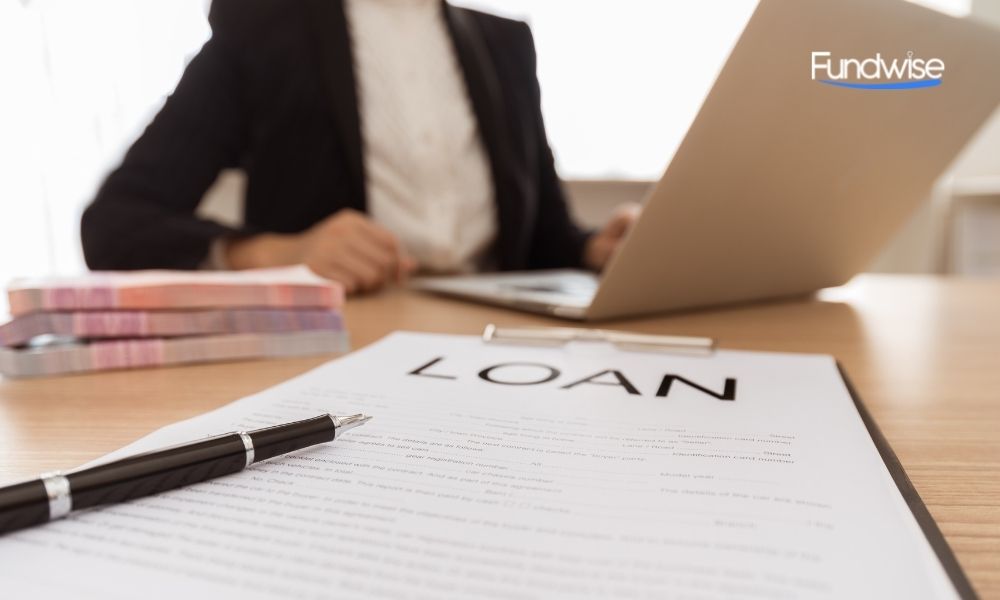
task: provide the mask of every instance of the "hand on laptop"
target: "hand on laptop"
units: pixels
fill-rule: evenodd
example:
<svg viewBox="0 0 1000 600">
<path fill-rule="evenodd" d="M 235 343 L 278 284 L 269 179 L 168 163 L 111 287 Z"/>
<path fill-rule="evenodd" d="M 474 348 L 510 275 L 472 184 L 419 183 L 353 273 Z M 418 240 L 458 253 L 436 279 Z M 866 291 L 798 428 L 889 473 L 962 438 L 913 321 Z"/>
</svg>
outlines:
<svg viewBox="0 0 1000 600">
<path fill-rule="evenodd" d="M 620 242 L 637 219 L 641 211 L 641 205 L 634 203 L 620 205 L 604 227 L 589 239 L 584 250 L 584 263 L 588 268 L 599 272 L 604 268 Z"/>
<path fill-rule="evenodd" d="M 236 269 L 296 264 L 305 264 L 319 275 L 341 283 L 347 293 L 376 290 L 388 282 L 402 280 L 416 269 L 416 261 L 408 255 L 394 235 L 360 212 L 344 208 L 300 234 L 263 234 L 230 242 L 226 250 L 226 257 L 230 267 Z"/>
</svg>

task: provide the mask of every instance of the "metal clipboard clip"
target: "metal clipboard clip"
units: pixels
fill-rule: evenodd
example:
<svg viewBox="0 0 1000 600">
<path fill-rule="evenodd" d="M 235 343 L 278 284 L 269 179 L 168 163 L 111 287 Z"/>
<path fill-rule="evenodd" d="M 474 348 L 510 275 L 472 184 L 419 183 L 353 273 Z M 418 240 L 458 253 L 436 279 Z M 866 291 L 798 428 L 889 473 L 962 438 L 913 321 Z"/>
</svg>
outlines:
<svg viewBox="0 0 1000 600">
<path fill-rule="evenodd" d="M 529 345 L 540 346 L 560 346 L 572 341 L 606 342 L 622 350 L 687 354 L 692 355 L 711 355 L 715 349 L 715 341 L 711 338 L 644 334 L 612 330 L 562 327 L 552 328 L 541 327 L 533 328 L 499 327 L 491 323 L 485 327 L 482 335 L 484 343 Z"/>
</svg>

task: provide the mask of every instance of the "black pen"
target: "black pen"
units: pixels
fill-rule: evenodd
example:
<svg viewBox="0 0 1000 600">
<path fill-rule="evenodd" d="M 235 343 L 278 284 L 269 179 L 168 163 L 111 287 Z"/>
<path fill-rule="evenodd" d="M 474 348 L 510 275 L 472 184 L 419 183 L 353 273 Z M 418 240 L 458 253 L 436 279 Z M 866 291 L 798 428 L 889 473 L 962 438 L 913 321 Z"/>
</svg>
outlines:
<svg viewBox="0 0 1000 600">
<path fill-rule="evenodd" d="M 40 524 L 63 517 L 74 510 L 130 500 L 241 471 L 254 463 L 314 445 L 335 440 L 346 431 L 363 424 L 372 417 L 360 414 L 343 417 L 325 414 L 313 418 L 246 432 L 234 432 L 129 457 L 96 466 L 65 473 L 56 472 L 42 475 L 36 479 L 0 488 L 0 534 Z"/>
</svg>

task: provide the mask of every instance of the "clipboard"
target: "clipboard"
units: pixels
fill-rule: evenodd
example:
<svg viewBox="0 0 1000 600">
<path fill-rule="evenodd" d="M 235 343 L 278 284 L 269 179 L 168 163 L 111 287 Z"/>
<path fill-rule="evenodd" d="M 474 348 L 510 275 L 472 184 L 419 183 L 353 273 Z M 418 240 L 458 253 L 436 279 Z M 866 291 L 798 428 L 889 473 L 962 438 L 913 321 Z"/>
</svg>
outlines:
<svg viewBox="0 0 1000 600">
<path fill-rule="evenodd" d="M 657 335 L 611 330 L 562 327 L 551 328 L 541 327 L 517 328 L 487 324 L 482 335 L 484 343 L 503 344 L 518 344 L 538 346 L 556 346 L 579 341 L 609 343 L 623 350 L 674 353 L 688 355 L 712 355 L 716 350 L 716 342 L 713 338 L 700 337 Z M 841 363 L 837 360 L 836 365 L 841 378 L 882 460 L 898 490 L 960 597 L 965 600 L 975 600 L 979 597 L 933 517 L 906 473 L 900 461 L 868 410 Z"/>
</svg>

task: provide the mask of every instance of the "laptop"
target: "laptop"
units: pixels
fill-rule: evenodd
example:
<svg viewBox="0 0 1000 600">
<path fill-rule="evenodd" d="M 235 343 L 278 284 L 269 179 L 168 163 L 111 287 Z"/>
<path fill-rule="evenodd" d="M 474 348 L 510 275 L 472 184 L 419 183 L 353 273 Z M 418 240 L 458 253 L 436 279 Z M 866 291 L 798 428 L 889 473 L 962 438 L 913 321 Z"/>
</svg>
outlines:
<svg viewBox="0 0 1000 600">
<path fill-rule="evenodd" d="M 844 283 L 865 267 L 917 206 L 926 199 L 935 181 L 1000 103 L 1000 32 L 984 24 L 951 17 L 902 0 L 761 0 L 662 177 L 645 199 L 643 212 L 600 276 L 580 271 L 536 271 L 417 279 L 413 286 L 423 290 L 571 319 L 593 320 L 800 295 Z"/>
</svg>

